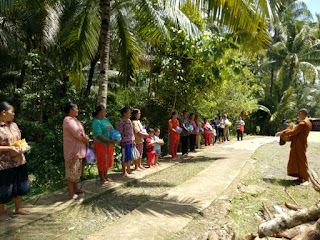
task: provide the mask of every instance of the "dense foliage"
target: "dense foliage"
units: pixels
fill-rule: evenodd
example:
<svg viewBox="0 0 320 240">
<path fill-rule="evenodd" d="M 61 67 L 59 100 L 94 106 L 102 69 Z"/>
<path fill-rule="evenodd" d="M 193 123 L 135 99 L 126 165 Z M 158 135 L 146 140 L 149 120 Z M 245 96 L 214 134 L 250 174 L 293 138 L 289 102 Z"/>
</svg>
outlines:
<svg viewBox="0 0 320 240">
<path fill-rule="evenodd" d="M 246 133 L 274 134 L 283 117 L 294 121 L 298 108 L 307 107 L 312 117 L 320 117 L 320 92 L 318 74 L 320 62 L 320 15 L 314 22 L 303 3 L 292 0 L 285 0 L 281 6 L 275 1 L 258 1 L 257 9 L 264 7 L 263 2 L 269 2 L 273 12 L 265 11 L 267 18 L 261 19 L 262 14 L 255 15 L 244 10 L 251 1 L 237 1 L 240 5 L 234 11 L 230 11 L 231 1 L 227 1 L 227 6 L 215 11 L 225 14 L 223 19 L 215 19 L 211 14 L 204 14 L 197 4 L 187 0 L 180 8 L 170 2 L 140 0 L 134 1 L 113 1 L 111 8 L 109 65 L 111 70 L 107 70 L 107 116 L 115 127 L 120 120 L 120 109 L 125 106 L 142 109 L 142 123 L 152 127 L 160 127 L 162 136 L 167 143 L 167 122 L 173 110 L 186 110 L 210 118 L 227 113 L 233 122 L 241 114 L 247 123 Z M 50 185 L 64 181 L 64 163 L 62 147 L 62 123 L 64 116 L 58 107 L 70 99 L 79 105 L 79 118 L 92 138 L 91 125 L 93 119 L 91 114 L 101 93 L 99 85 L 101 69 L 99 58 L 101 50 L 101 12 L 98 0 L 45 1 L 26 0 L 20 1 L 0 1 L 0 78 L 1 82 L 0 101 L 7 101 L 13 104 L 16 110 L 16 120 L 28 142 L 32 143 L 32 149 L 27 155 L 30 171 L 35 177 L 34 183 L 38 185 Z M 218 8 L 221 1 L 208 1 L 211 8 Z M 236 15 L 239 11 L 247 14 Z M 165 154 L 167 149 L 166 144 L 163 148 Z"/>
</svg>

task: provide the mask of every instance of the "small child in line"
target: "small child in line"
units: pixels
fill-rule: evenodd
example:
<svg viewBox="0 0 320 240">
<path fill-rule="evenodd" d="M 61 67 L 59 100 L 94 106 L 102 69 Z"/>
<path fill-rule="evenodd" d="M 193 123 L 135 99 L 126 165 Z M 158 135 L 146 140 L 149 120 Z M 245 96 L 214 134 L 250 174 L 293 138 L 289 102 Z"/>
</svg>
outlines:
<svg viewBox="0 0 320 240">
<path fill-rule="evenodd" d="M 155 131 L 154 129 L 150 128 L 149 127 L 148 132 L 149 135 L 146 140 L 146 144 L 147 152 L 146 150 L 147 156 L 147 164 L 149 167 L 153 166 L 153 160 L 155 159 L 155 155 L 156 151 L 153 149 L 155 148 L 154 143 L 155 145 L 153 138 Z"/>
<path fill-rule="evenodd" d="M 158 160 L 161 154 L 161 146 L 165 144 L 164 143 L 162 139 L 160 139 L 160 130 L 159 128 L 155 128 L 155 132 L 153 138 L 155 144 L 154 146 L 155 154 L 155 158 L 154 165 L 158 166 L 159 165 Z"/>
</svg>

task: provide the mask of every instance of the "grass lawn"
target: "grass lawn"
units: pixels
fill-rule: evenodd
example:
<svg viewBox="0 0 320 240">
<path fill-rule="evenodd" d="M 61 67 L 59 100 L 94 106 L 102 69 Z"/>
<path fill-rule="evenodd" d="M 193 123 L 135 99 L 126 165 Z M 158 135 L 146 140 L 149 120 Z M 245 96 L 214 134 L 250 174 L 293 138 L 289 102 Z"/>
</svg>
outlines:
<svg viewBox="0 0 320 240">
<path fill-rule="evenodd" d="M 249 173 L 247 177 L 243 182 L 246 185 L 256 185 L 264 188 L 267 190 L 260 194 L 254 196 L 238 192 L 232 200 L 232 205 L 231 216 L 234 221 L 234 228 L 239 235 L 239 236 L 243 237 L 251 232 L 256 232 L 259 224 L 265 221 L 257 216 L 257 214 L 263 218 L 261 207 L 263 203 L 267 206 L 272 213 L 277 214 L 273 206 L 278 205 L 284 208 L 284 203 L 287 201 L 293 203 L 284 189 L 288 191 L 300 205 L 307 207 L 316 203 L 319 199 L 319 193 L 314 190 L 311 185 L 305 186 L 296 185 L 292 180 L 294 179 L 286 175 L 288 157 L 289 159 L 290 144 L 286 144 L 285 146 L 280 146 L 276 141 L 262 146 L 256 151 L 252 157 L 254 159 L 253 164 L 253 170 Z M 320 163 L 319 159 L 320 155 L 320 143 L 310 143 L 307 152 L 307 156 L 309 164 L 309 168 L 320 174 Z"/>
</svg>

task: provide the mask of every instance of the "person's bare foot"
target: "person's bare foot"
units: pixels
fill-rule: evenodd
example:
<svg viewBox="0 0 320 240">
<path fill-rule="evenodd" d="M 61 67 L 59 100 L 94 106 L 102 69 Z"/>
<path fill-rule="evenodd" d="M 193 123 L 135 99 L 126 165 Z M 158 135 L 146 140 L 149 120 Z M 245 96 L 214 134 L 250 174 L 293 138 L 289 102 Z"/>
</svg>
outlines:
<svg viewBox="0 0 320 240">
<path fill-rule="evenodd" d="M 11 217 L 4 213 L 5 214 L 0 214 L 0 221 L 10 221 L 11 219 Z"/>
<path fill-rule="evenodd" d="M 23 208 L 19 208 L 21 209 L 15 210 L 16 215 L 17 214 L 24 215 L 29 215 L 32 213 L 29 211 L 23 209 Z"/>
<path fill-rule="evenodd" d="M 134 174 L 134 172 L 130 170 L 129 172 L 127 169 L 127 173 L 130 174 Z"/>
<path fill-rule="evenodd" d="M 142 169 L 138 167 L 139 168 L 134 169 L 137 171 L 142 171 Z"/>
<path fill-rule="evenodd" d="M 306 181 L 301 184 L 299 185 L 304 186 L 308 186 L 310 183 L 310 181 Z"/>
<path fill-rule="evenodd" d="M 69 197 L 73 200 L 79 200 L 80 198 L 80 196 L 76 194 L 75 194 L 71 197 Z"/>
<path fill-rule="evenodd" d="M 109 182 L 113 182 L 113 180 L 109 178 L 105 179 Z"/>
<path fill-rule="evenodd" d="M 110 182 L 107 180 L 106 180 L 102 182 L 101 180 L 101 183 L 102 185 L 106 185 Z"/>
<path fill-rule="evenodd" d="M 126 178 L 130 178 L 129 174 L 127 173 L 126 173 L 122 175 L 124 176 L 122 177 Z"/>
</svg>

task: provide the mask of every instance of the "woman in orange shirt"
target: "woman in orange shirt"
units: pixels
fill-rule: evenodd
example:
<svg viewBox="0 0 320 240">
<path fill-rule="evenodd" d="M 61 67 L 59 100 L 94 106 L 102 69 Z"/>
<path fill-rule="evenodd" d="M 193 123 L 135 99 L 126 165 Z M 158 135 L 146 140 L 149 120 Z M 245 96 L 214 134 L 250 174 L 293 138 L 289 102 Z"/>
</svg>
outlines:
<svg viewBox="0 0 320 240">
<path fill-rule="evenodd" d="M 178 118 L 178 113 L 174 111 L 171 115 L 171 119 L 168 121 L 169 129 L 170 142 L 171 142 L 170 148 L 171 154 L 173 159 L 177 158 L 177 150 L 179 142 L 180 137 L 180 133 L 176 130 L 176 127 L 179 126 L 179 122 L 177 118 Z"/>
</svg>

